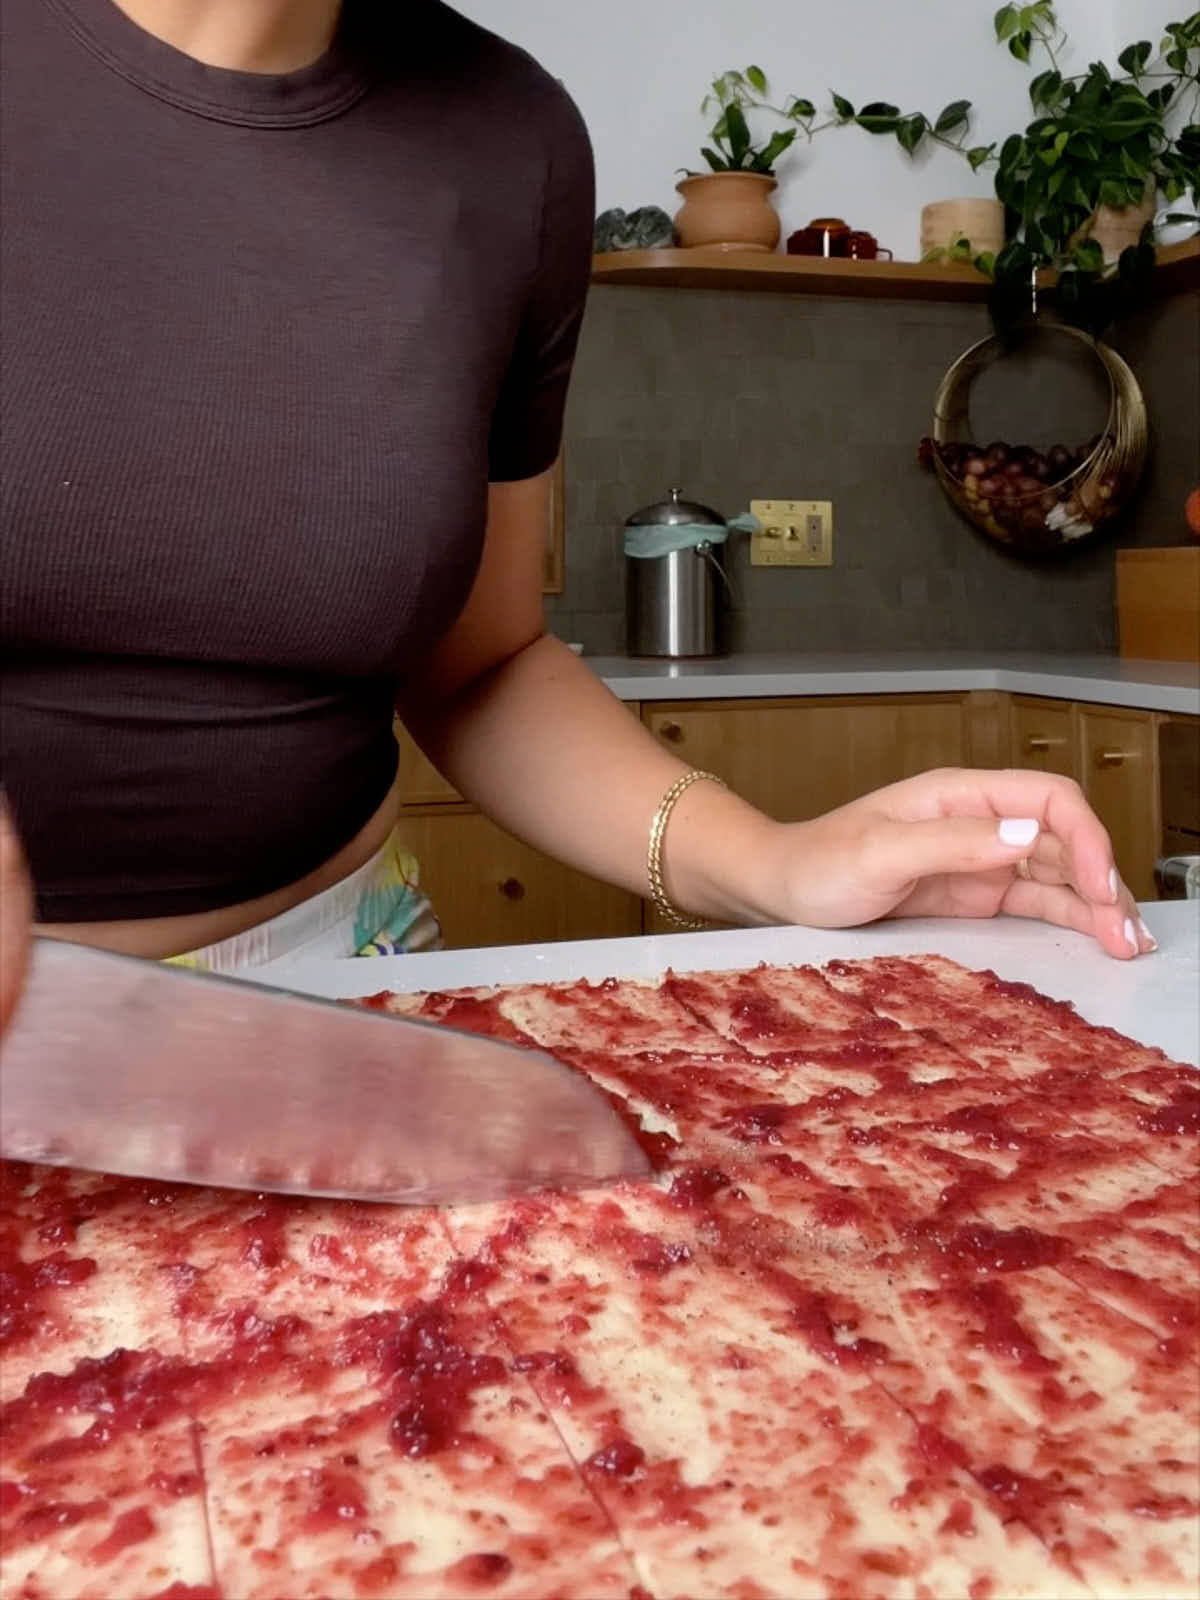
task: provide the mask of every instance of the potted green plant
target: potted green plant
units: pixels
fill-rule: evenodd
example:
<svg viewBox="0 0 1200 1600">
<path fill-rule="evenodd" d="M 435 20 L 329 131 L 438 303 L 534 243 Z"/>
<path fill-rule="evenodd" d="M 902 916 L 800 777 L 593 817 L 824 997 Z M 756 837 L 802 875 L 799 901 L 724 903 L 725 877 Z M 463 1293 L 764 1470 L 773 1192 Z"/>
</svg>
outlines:
<svg viewBox="0 0 1200 1600">
<path fill-rule="evenodd" d="M 995 192 L 1006 211 L 1007 241 L 995 256 L 976 260 L 996 277 L 996 318 L 1004 324 L 1030 305 L 1032 276 L 1043 267 L 1057 272 L 1059 306 L 1070 319 L 1098 331 L 1143 291 L 1154 260 L 1152 225 L 1159 194 L 1171 205 L 1186 199 L 1200 206 L 1200 12 L 1168 25 L 1157 54 L 1151 41 L 1140 39 L 1120 52 L 1116 74 L 1100 61 L 1074 76 L 1063 72 L 1061 58 L 1067 39 L 1050 0 L 1035 0 L 1027 5 L 1004 4 L 994 15 L 995 37 L 1023 64 L 1042 53 L 1046 63 L 1028 85 L 1034 116 L 1023 130 L 986 146 L 967 142 L 971 102 L 955 100 L 936 118 L 877 102 L 856 113 L 848 103 L 834 104 L 841 122 L 854 122 L 874 134 L 893 135 L 910 155 L 931 140 L 958 151 L 974 170 L 995 166 Z M 970 258 L 972 251 L 960 242 L 950 248 L 951 258 Z"/>
<path fill-rule="evenodd" d="M 968 147 L 967 140 L 972 102 L 961 98 L 950 101 L 935 116 L 919 111 L 905 111 L 891 102 L 871 101 L 858 110 L 843 95 L 834 94 L 832 120 L 839 126 L 854 125 L 875 136 L 893 136 L 909 157 L 930 145 L 937 145 L 963 156 L 975 171 L 992 157 L 988 148 Z M 1005 210 L 999 199 L 973 196 L 931 202 L 923 208 L 921 222 L 922 260 L 974 263 L 990 276 L 995 258 L 1005 243 Z"/>
<path fill-rule="evenodd" d="M 710 146 L 702 150 L 711 172 L 746 171 L 770 174 L 779 158 L 800 135 L 810 142 L 827 129 L 856 125 L 873 134 L 893 134 L 910 155 L 926 141 L 941 144 L 971 157 L 973 166 L 979 165 L 978 152 L 967 152 L 963 139 L 972 105 L 968 100 L 953 100 L 934 118 L 919 112 L 905 113 L 891 103 L 871 102 L 858 109 L 842 94 L 832 92 L 830 109 L 819 113 L 813 98 L 793 94 L 781 105 L 769 101 L 767 79 L 760 68 L 754 66 L 724 72 L 715 79 L 701 109 L 718 112 Z M 998 202 L 974 199 L 963 203 L 963 213 L 974 225 L 982 214 L 987 213 L 987 230 L 978 229 L 979 245 L 994 252 L 1002 243 L 1003 209 Z M 785 124 L 761 147 L 751 143 L 746 113 L 765 115 Z M 947 246 L 958 236 L 952 220 L 947 223 Z M 970 258 L 971 249 L 960 244 L 954 258 Z M 692 173 L 684 182 L 699 183 L 702 176 Z"/>
<path fill-rule="evenodd" d="M 1058 300 L 1066 315 L 1097 332 L 1142 291 L 1154 261 L 1153 220 L 1160 192 L 1170 205 L 1185 200 L 1200 206 L 1200 12 L 1169 26 L 1157 57 L 1151 40 L 1135 41 L 1120 53 L 1116 75 L 1098 61 L 1078 75 L 1064 75 L 1058 60 L 1065 37 L 1049 0 L 1025 7 L 1003 6 L 995 17 L 996 34 L 1019 60 L 1028 61 L 1034 48 L 1043 51 L 1048 65 L 1031 80 L 1029 91 L 1035 115 L 1024 131 L 1010 135 L 999 148 L 994 186 L 1010 217 L 1009 241 L 995 263 L 1000 317 L 1026 300 L 1031 275 L 1043 266 L 1058 272 Z"/>
<path fill-rule="evenodd" d="M 754 141 L 746 112 L 757 108 L 779 114 L 765 99 L 769 87 L 761 69 L 754 65 L 725 72 L 715 79 L 700 108 L 705 115 L 717 114 L 702 152 L 708 171 L 688 171 L 676 185 L 684 203 L 674 219 L 680 245 L 728 250 L 774 251 L 780 238 L 780 220 L 769 200 L 776 187 L 775 164 L 797 138 L 796 126 L 776 130 L 763 142 Z"/>
<path fill-rule="evenodd" d="M 995 38 L 1021 63 L 1045 56 L 1028 87 L 1034 116 L 1024 129 L 987 145 L 970 141 L 971 100 L 956 97 L 934 116 L 880 100 L 857 107 L 837 92 L 822 119 L 812 99 L 794 95 L 781 106 L 769 103 L 765 75 L 756 67 L 720 75 L 708 100 L 720 113 L 707 161 L 766 171 L 800 133 L 810 139 L 828 127 L 855 125 L 874 135 L 893 137 L 911 157 L 933 143 L 958 152 L 974 171 L 995 168 L 995 193 L 1005 215 L 1004 240 L 970 240 L 958 226 L 946 225 L 946 237 L 924 241 L 932 256 L 971 261 L 996 278 L 994 311 L 1002 324 L 1029 306 L 1032 275 L 1044 268 L 1057 273 L 1059 306 L 1070 319 L 1096 331 L 1143 294 L 1154 259 L 1152 221 L 1159 198 L 1200 208 L 1200 10 L 1167 26 L 1157 52 L 1151 40 L 1137 40 L 1119 53 L 1116 71 L 1097 61 L 1076 75 L 1063 72 L 1062 58 L 1067 39 L 1051 0 L 1032 0 L 1028 5 L 1004 4 L 994 15 Z M 786 124 L 763 148 L 753 147 L 746 132 L 745 112 L 767 113 Z"/>
</svg>

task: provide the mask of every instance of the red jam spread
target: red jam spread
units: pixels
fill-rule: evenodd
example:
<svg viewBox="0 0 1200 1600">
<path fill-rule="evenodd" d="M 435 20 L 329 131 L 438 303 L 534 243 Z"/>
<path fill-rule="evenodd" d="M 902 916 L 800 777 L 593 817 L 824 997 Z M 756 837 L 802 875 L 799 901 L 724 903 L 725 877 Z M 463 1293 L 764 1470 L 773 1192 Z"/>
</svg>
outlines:
<svg viewBox="0 0 1200 1600">
<path fill-rule="evenodd" d="M 1029 1592 L 1049 1597 L 1135 1581 L 1166 1596 L 1194 1584 L 1200 1239 L 1196 1155 L 1200 1102 L 1194 1074 L 1022 986 L 934 959 L 884 959 L 777 971 L 669 976 L 656 991 L 616 982 L 424 996 L 417 1016 L 554 1052 L 597 1078 L 655 1159 L 650 1183 L 437 1212 L 206 1191 L 6 1164 L 0 1196 L 0 1518 L 13 1600 L 53 1600 L 53 1570 L 132 1600 L 264 1600 L 294 1591 L 344 1596 L 523 1594 L 635 1600 L 699 1591 L 744 1600 L 818 1588 L 836 1600 L 935 1592 L 922 1575 L 935 1557 L 973 1600 L 1001 1600 L 1017 1559 Z M 170 1531 L 182 1517 L 211 1570 L 184 1569 Z M 423 1546 L 423 1528 L 457 1527 L 440 1567 Z M 1113 1389 L 1098 1351 L 1127 1376 Z M 131 1343 L 110 1336 L 125 1315 Z"/>
</svg>

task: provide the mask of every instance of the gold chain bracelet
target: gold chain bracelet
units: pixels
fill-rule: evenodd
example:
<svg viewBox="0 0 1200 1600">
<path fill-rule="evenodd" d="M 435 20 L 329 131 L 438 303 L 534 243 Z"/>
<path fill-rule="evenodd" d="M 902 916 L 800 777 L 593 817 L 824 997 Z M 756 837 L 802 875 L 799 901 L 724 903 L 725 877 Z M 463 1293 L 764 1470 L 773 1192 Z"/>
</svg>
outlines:
<svg viewBox="0 0 1200 1600">
<path fill-rule="evenodd" d="M 686 790 L 694 783 L 701 780 L 711 781 L 725 789 L 724 781 L 712 772 L 694 769 L 683 774 L 673 782 L 664 795 L 651 821 L 647 862 L 647 875 L 652 905 L 670 925 L 681 930 L 697 930 L 709 925 L 706 921 L 682 914 L 670 901 L 665 890 L 662 872 L 662 853 L 666 827 L 675 805 Z"/>
</svg>

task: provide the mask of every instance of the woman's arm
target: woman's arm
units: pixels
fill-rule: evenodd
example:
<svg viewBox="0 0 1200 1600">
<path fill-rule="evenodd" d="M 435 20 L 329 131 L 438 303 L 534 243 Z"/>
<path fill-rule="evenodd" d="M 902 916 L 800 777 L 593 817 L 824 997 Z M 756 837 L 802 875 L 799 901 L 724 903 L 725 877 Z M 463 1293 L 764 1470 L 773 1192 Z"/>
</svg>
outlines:
<svg viewBox="0 0 1200 1600">
<path fill-rule="evenodd" d="M 714 783 L 695 783 L 680 797 L 667 826 L 662 857 L 666 893 L 679 908 L 720 921 L 845 926 L 903 914 L 991 916 L 998 911 L 1040 918 L 1093 934 L 1111 955 L 1128 957 L 1154 945 L 1138 925 L 1133 900 L 1115 875 L 1109 839 L 1074 783 L 1042 773 L 949 771 L 906 780 L 809 822 L 780 824 Z M 649 825 L 664 794 L 687 767 L 667 752 L 569 649 L 544 631 L 540 587 L 550 474 L 491 487 L 484 557 L 467 606 L 420 676 L 407 685 L 400 712 L 420 745 L 460 791 L 510 832 L 583 871 L 645 895 Z M 1028 823 L 1012 843 L 999 826 L 1005 818 Z M 1017 864 L 1028 857 L 1030 877 L 1018 875 Z"/>
<path fill-rule="evenodd" d="M 646 858 L 650 819 L 667 788 L 688 768 L 664 749 L 566 646 L 544 631 L 541 596 L 542 553 L 549 506 L 549 473 L 523 482 L 491 486 L 483 562 L 465 610 L 436 651 L 419 683 L 410 680 L 400 709 L 406 724 L 427 754 L 464 795 L 512 833 L 575 867 L 638 893 L 647 891 Z M 696 911 L 730 920 L 768 922 L 779 919 L 752 884 L 733 891 L 736 874 L 714 895 L 706 896 L 685 863 L 672 860 L 681 819 L 698 812 L 745 863 L 757 862 L 776 826 L 747 804 L 714 786 L 695 785 L 683 798 L 673 815 L 665 854 L 669 891 Z"/>
<path fill-rule="evenodd" d="M 32 891 L 21 845 L 2 792 L 0 792 L 0 1034 L 17 1004 L 27 965 L 32 922 Z"/>
</svg>

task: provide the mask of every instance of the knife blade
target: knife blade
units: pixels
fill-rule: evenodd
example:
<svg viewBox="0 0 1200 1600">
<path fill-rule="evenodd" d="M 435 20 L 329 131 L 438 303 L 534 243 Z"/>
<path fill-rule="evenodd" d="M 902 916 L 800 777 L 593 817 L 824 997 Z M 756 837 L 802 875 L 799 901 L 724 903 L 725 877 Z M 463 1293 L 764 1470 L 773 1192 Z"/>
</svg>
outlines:
<svg viewBox="0 0 1200 1600">
<path fill-rule="evenodd" d="M 575 1187 L 649 1173 L 649 1159 L 607 1099 L 589 1079 L 548 1055 L 443 1026 L 47 939 L 36 938 L 27 984 L 0 1051 L 0 1156 L 148 1178 L 263 1191 L 427 1204 L 489 1199 L 537 1186 Z"/>
</svg>

